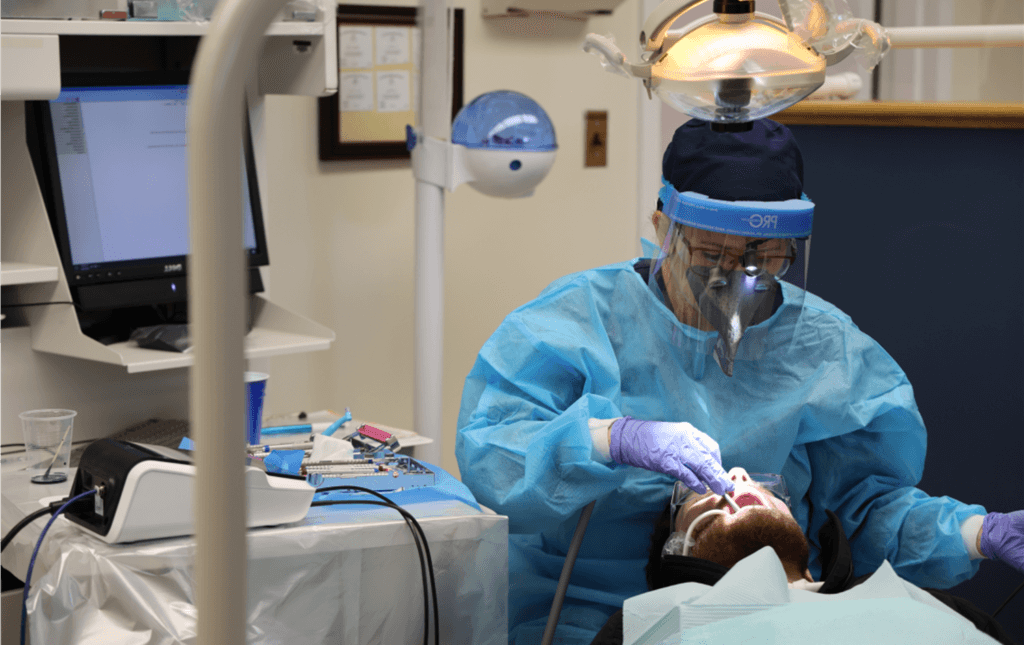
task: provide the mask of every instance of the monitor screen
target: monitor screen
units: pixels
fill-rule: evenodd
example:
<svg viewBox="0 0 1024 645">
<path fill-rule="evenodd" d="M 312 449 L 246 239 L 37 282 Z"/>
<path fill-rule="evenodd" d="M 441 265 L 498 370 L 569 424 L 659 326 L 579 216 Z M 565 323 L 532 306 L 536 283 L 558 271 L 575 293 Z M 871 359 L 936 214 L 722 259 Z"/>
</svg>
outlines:
<svg viewBox="0 0 1024 645">
<path fill-rule="evenodd" d="M 49 164 L 49 185 L 51 213 L 69 283 L 74 288 L 177 276 L 183 283 L 189 250 L 187 149 L 186 122 L 188 99 L 187 78 L 172 78 L 164 83 L 142 78 L 133 83 L 126 75 L 112 77 L 73 75 L 64 79 L 59 98 L 41 103 L 40 126 Z M 247 135 L 240 165 L 243 189 L 243 243 L 251 266 L 267 265 L 267 255 L 251 143 Z M 184 299 L 184 289 L 175 288 L 165 294 L 154 292 L 154 298 L 170 301 Z M 138 285 L 133 285 L 130 305 L 140 305 Z"/>
</svg>

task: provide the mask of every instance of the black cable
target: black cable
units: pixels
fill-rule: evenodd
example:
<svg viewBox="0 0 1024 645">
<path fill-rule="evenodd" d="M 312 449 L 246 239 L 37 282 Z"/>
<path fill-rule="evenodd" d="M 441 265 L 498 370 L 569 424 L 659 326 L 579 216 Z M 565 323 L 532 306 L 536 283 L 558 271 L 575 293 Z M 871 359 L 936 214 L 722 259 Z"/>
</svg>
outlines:
<svg viewBox="0 0 1024 645">
<path fill-rule="evenodd" d="M 21 626 L 20 639 L 21 645 L 25 645 L 27 630 L 27 609 L 31 580 L 37 556 L 44 538 L 48 531 L 59 515 L 65 511 L 72 503 L 99 492 L 98 488 L 93 488 L 73 497 L 69 497 L 53 503 L 46 510 L 53 513 L 53 515 L 42 530 L 30 559 L 24 583 L 21 617 Z"/>
<path fill-rule="evenodd" d="M 54 510 L 48 507 L 44 507 L 25 517 L 17 524 L 4 536 L 0 545 L 0 551 L 6 548 L 15 535 L 28 525 L 40 517 L 47 514 L 51 514 Z"/>
<path fill-rule="evenodd" d="M 376 502 L 368 500 L 346 500 L 313 502 L 311 506 L 318 506 L 352 504 L 364 504 L 384 506 L 391 508 L 399 512 L 406 519 L 406 523 L 411 524 L 410 529 L 415 528 L 414 535 L 418 530 L 426 556 L 426 567 L 430 582 L 430 591 L 433 607 L 433 614 L 435 645 L 439 644 L 439 614 L 436 585 L 432 557 L 427 540 L 422 528 L 415 517 L 386 497 L 374 490 L 356 486 L 331 486 L 318 489 L 317 493 L 338 490 L 347 490 L 370 494 L 384 501 Z M 429 618 L 429 613 L 425 609 L 425 625 Z"/>
<path fill-rule="evenodd" d="M 1017 589 L 1010 594 L 1010 595 L 994 613 L 993 611 L 992 617 L 995 618 L 1002 610 L 1024 587 L 1024 583 L 1022 583 Z"/>
<path fill-rule="evenodd" d="M 415 523 L 415 519 L 401 508 L 393 503 L 368 500 L 325 500 L 312 502 L 311 506 L 352 505 L 376 505 L 398 510 L 403 516 L 413 535 L 420 559 L 421 569 L 421 577 L 423 585 L 424 609 L 424 645 L 429 645 L 429 621 L 430 615 L 428 603 L 428 596 L 427 579 L 425 571 L 427 566 L 423 558 L 423 551 L 420 547 L 420 536 L 417 532 L 417 528 L 422 532 L 417 522 L 415 529 L 409 520 Z M 435 633 L 437 624 L 436 619 L 437 610 L 435 602 Z M 436 599 L 436 587 L 432 587 L 433 591 Z M 431 570 L 431 584 L 433 585 L 433 576 Z M 426 546 L 425 537 L 423 546 Z"/>
<path fill-rule="evenodd" d="M 368 493 L 384 502 L 383 503 L 365 502 L 367 504 L 390 507 L 397 511 L 405 518 L 408 525 L 412 522 L 410 528 L 414 533 L 418 530 L 422 539 L 427 561 L 426 568 L 430 576 L 430 593 L 434 608 L 433 614 L 434 622 L 434 643 L 440 643 L 440 617 L 437 605 L 437 584 L 434 578 L 434 563 L 430 553 L 430 547 L 427 541 L 427 536 L 422 527 L 415 517 L 375 490 L 358 486 L 328 486 L 317 490 L 325 492 L 332 490 L 350 490 Z M 424 608 L 424 625 L 426 625 L 430 613 Z M 351 501 L 347 504 L 364 504 L 364 502 Z"/>
<path fill-rule="evenodd" d="M 416 519 L 398 506 L 390 499 L 378 492 L 364 487 L 347 485 L 320 488 L 317 492 L 327 492 L 336 490 L 345 491 L 345 490 L 365 493 L 374 496 L 395 507 L 404 516 L 408 515 L 407 524 L 411 521 L 421 536 L 426 554 L 427 566 L 430 579 L 434 624 L 435 644 L 440 643 L 439 636 L 439 614 L 433 564 L 431 555 L 425 534 Z"/>
<path fill-rule="evenodd" d="M 430 555 L 430 548 L 427 544 L 427 537 L 416 518 L 410 515 L 423 540 L 423 545 L 427 553 L 427 570 L 430 574 L 430 582 L 431 598 L 434 604 L 434 643 L 440 643 L 440 628 L 439 613 L 437 607 L 437 585 L 434 579 L 434 563 Z M 357 492 L 365 492 L 395 507 L 404 516 L 407 512 L 400 508 L 378 491 L 360 486 L 326 486 L 322 488 L 317 488 L 317 492 L 327 492 L 331 490 L 353 490 Z"/>
</svg>

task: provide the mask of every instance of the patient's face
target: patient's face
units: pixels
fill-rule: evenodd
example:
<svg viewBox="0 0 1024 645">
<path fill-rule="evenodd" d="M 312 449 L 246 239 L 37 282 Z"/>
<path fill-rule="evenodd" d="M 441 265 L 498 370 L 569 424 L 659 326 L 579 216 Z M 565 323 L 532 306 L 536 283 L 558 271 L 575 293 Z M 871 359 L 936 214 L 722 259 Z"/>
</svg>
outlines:
<svg viewBox="0 0 1024 645">
<path fill-rule="evenodd" d="M 772 511 L 782 522 L 782 515 L 792 520 L 792 516 L 786 504 L 777 498 L 770 492 L 756 484 L 743 468 L 733 468 L 727 474 L 734 483 L 737 490 L 730 496 L 741 509 Z M 703 494 L 690 493 L 676 518 L 675 531 L 686 531 L 694 520 L 707 511 L 714 509 L 722 509 L 731 515 L 736 515 L 736 510 L 722 497 L 709 491 Z M 710 523 L 710 519 L 705 519 L 695 531 L 703 530 L 705 523 Z M 745 516 L 751 511 L 743 511 L 737 519 Z M 718 519 L 723 519 L 723 516 L 713 516 Z M 723 521 L 730 522 L 731 518 Z"/>
<path fill-rule="evenodd" d="M 766 490 L 756 485 L 742 468 L 734 468 L 727 473 L 736 485 L 734 500 L 741 510 L 738 514 L 722 497 L 710 492 L 702 494 L 691 493 L 677 515 L 675 530 L 685 532 L 700 515 L 712 509 L 725 510 L 727 514 L 705 517 L 695 526 L 692 537 L 695 542 L 689 553 L 693 556 L 709 560 L 729 567 L 766 546 L 770 546 L 776 551 L 791 581 L 800 578 L 811 579 L 807 573 L 808 549 L 806 538 L 784 503 Z"/>
</svg>

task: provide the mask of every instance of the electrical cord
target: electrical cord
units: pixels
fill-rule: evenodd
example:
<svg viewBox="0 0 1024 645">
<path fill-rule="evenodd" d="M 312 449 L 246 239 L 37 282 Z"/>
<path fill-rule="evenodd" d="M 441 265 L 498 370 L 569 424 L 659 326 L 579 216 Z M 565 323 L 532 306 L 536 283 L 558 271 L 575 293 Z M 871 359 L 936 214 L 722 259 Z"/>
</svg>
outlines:
<svg viewBox="0 0 1024 645">
<path fill-rule="evenodd" d="M 427 601 L 428 593 L 426 576 L 423 570 L 427 567 L 423 559 L 423 551 L 420 547 L 420 537 L 414 529 L 410 526 L 420 556 L 421 570 L 421 576 L 423 584 L 424 602 L 424 645 L 429 645 L 429 624 L 430 614 Z M 318 502 L 313 502 L 310 506 L 351 505 L 377 505 L 401 511 L 408 525 L 412 516 L 407 514 L 395 504 L 369 500 L 326 500 Z M 437 608 L 435 603 L 435 635 L 437 632 Z M 436 597 L 436 588 L 432 587 L 432 591 Z M 433 577 L 431 572 L 431 581 L 433 584 Z M 435 637 L 435 645 L 439 642 Z"/>
<path fill-rule="evenodd" d="M 425 535 L 421 527 L 414 516 L 409 515 L 406 519 L 411 528 L 415 528 L 420 534 L 426 553 L 426 558 L 431 584 L 433 588 L 432 602 L 435 608 L 435 618 L 436 620 L 437 612 L 437 605 L 436 586 L 434 578 L 432 559 Z M 363 487 L 348 485 L 339 485 L 320 488 L 317 492 L 328 492 L 338 490 L 343 491 L 345 490 L 369 494 L 377 498 L 390 505 L 396 506 L 405 518 L 407 513 L 391 500 L 377 491 Z M 438 641 L 438 634 L 435 633 L 435 640 Z M 435 627 L 437 627 L 437 621 L 435 620 Z"/>
<path fill-rule="evenodd" d="M 88 496 L 96 494 L 98 492 L 95 488 L 84 492 L 70 499 L 61 500 L 62 505 L 59 508 L 53 515 L 43 529 L 38 539 L 30 560 L 26 575 L 25 584 L 23 592 L 23 603 L 21 615 L 21 632 L 20 641 L 21 645 L 25 645 L 26 640 L 27 620 L 27 604 L 29 596 L 30 584 L 36 558 L 44 538 L 49 529 L 60 514 L 64 512 L 70 505 Z"/>
<path fill-rule="evenodd" d="M 12 539 L 23 529 L 30 524 L 36 519 L 48 513 L 52 515 L 57 512 L 65 502 L 67 498 L 52 502 L 47 507 L 39 509 L 23 519 L 18 523 L 4 536 L 0 545 L 0 551 L 6 548 Z"/>
<path fill-rule="evenodd" d="M 54 509 L 50 507 L 44 507 L 27 516 L 19 522 L 4 536 L 0 545 L 0 551 L 6 548 L 15 535 L 38 518 L 46 514 L 52 514 Z"/>
<path fill-rule="evenodd" d="M 437 600 L 436 583 L 434 575 L 432 558 L 426 536 L 418 522 L 413 516 L 389 499 L 376 491 L 358 486 L 333 486 L 319 489 L 318 493 L 336 490 L 345 490 L 366 493 L 383 500 L 382 502 L 361 501 L 357 500 L 333 502 L 329 501 L 321 502 L 314 502 L 313 505 L 350 504 L 366 504 L 387 506 L 396 510 L 402 515 L 413 534 L 421 560 L 421 575 L 424 568 L 429 575 L 431 596 L 433 604 L 433 611 L 435 643 L 439 643 L 439 613 Z M 427 591 L 426 576 L 423 574 L 424 594 L 425 628 L 424 642 L 427 642 L 429 632 L 428 625 L 430 614 L 427 599 Z M 422 541 L 423 548 L 422 552 L 418 545 Z M 425 551 L 426 563 L 423 562 L 423 552 Z"/>
<path fill-rule="evenodd" d="M 318 489 L 317 493 L 333 491 L 351 491 L 365 493 L 376 497 L 383 501 L 379 502 L 367 500 L 329 500 L 312 502 L 311 506 L 344 505 L 363 504 L 385 506 L 397 511 L 403 516 L 413 535 L 420 557 L 424 589 L 424 645 L 428 644 L 430 613 L 427 600 L 427 583 L 426 578 L 429 574 L 430 597 L 433 607 L 433 628 L 435 645 L 439 645 L 439 614 L 436 585 L 432 558 L 427 540 L 422 528 L 416 518 L 385 496 L 376 491 L 366 488 L 355 486 L 331 486 Z M 422 550 L 418 547 L 422 540 Z"/>
<path fill-rule="evenodd" d="M 995 618 L 1002 610 L 1024 587 L 1024 582 L 1015 589 L 1010 595 L 994 613 L 993 611 L 992 617 Z"/>
</svg>

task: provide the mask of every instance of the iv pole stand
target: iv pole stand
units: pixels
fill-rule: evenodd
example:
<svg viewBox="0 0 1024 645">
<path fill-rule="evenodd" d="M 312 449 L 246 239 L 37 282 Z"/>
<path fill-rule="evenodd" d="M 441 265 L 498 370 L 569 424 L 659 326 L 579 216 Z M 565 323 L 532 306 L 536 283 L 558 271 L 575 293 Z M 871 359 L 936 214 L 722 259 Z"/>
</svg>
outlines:
<svg viewBox="0 0 1024 645">
<path fill-rule="evenodd" d="M 442 452 L 442 433 L 444 298 L 444 228 L 445 188 L 417 177 L 415 185 L 415 341 L 413 430 L 422 436 L 432 438 L 433 443 L 417 448 L 417 458 L 440 465 Z M 448 20 L 445 0 L 422 0 L 418 20 L 422 33 L 422 53 L 419 85 L 421 94 L 419 116 L 422 136 L 440 140 L 449 139 L 451 129 L 450 96 L 447 73 L 451 64 L 448 47 Z"/>
</svg>

